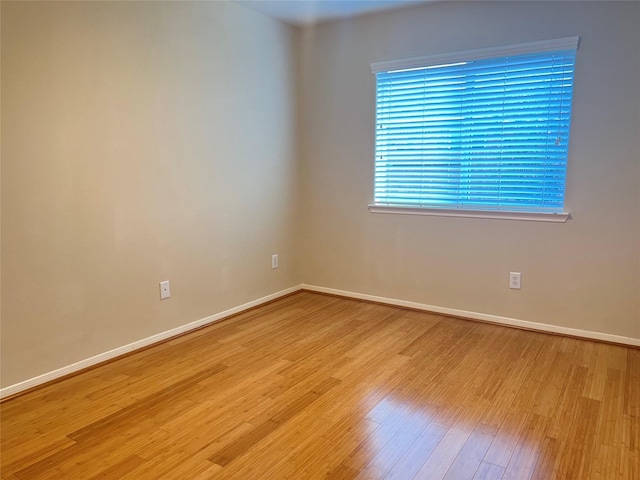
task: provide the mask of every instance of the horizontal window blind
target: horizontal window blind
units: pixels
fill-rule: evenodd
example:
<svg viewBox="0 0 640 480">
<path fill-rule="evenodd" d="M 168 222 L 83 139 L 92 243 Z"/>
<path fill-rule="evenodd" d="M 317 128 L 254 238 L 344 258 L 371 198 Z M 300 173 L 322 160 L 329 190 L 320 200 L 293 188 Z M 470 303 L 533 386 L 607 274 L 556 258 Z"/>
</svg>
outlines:
<svg viewBox="0 0 640 480">
<path fill-rule="evenodd" d="M 568 49 L 444 64 L 377 72 L 376 156 L 374 201 L 376 205 L 548 212 L 563 211 L 575 58 L 575 49 Z"/>
</svg>

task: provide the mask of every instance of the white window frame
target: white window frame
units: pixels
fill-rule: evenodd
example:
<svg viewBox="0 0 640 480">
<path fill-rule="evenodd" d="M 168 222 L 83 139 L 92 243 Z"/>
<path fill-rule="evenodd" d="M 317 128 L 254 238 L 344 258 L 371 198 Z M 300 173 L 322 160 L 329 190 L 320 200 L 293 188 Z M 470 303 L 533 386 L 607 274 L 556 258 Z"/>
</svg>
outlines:
<svg viewBox="0 0 640 480">
<path fill-rule="evenodd" d="M 469 61 L 534 53 L 541 53 L 553 51 L 577 49 L 579 42 L 579 36 L 502 46 L 419 57 L 372 63 L 371 68 L 372 73 L 386 72 L 396 70 L 418 68 Z M 394 206 L 371 203 L 368 208 L 370 212 L 381 213 L 459 217 L 467 217 L 499 219 L 538 221 L 564 223 L 571 217 L 569 212 L 540 212 L 489 210 L 479 210 L 459 208 L 449 208 L 417 206 Z"/>
</svg>

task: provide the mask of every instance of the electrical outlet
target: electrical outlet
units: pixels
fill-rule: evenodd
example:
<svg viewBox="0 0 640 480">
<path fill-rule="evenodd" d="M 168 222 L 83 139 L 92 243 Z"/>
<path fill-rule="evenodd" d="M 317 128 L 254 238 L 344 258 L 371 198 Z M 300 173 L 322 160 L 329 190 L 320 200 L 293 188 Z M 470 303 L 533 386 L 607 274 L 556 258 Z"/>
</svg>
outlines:
<svg viewBox="0 0 640 480">
<path fill-rule="evenodd" d="M 521 273 L 519 272 L 510 272 L 509 277 L 509 288 L 512 289 L 521 289 Z"/>
<path fill-rule="evenodd" d="M 166 299 L 170 297 L 170 284 L 168 280 L 164 281 L 161 281 L 159 285 L 160 285 L 160 298 L 161 300 Z"/>
<path fill-rule="evenodd" d="M 272 259 L 271 268 L 273 269 L 277 269 L 279 265 L 278 254 L 274 254 L 272 255 Z"/>
</svg>

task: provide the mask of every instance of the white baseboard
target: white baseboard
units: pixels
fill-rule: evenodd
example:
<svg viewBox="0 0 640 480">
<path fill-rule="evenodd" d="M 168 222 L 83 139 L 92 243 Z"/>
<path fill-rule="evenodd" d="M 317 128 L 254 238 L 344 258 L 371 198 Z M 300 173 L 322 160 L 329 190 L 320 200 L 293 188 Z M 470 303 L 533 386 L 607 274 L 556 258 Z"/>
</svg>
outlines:
<svg viewBox="0 0 640 480">
<path fill-rule="evenodd" d="M 331 294 L 349 298 L 375 302 L 430 312 L 478 320 L 498 324 L 518 327 L 543 332 L 560 334 L 632 346 L 640 346 L 640 339 L 533 322 L 493 315 L 425 304 L 402 300 L 359 293 L 305 284 L 301 284 L 204 318 L 173 329 L 156 334 L 151 336 L 32 378 L 4 388 L 0 389 L 0 399 L 14 395 L 23 391 L 117 357 L 213 323 L 233 315 L 303 289 L 314 292 Z"/>
<path fill-rule="evenodd" d="M 91 357 L 18 383 L 0 389 L 0 399 L 19 393 L 23 391 L 98 364 L 125 354 L 171 338 L 213 323 L 230 316 L 271 301 L 294 292 L 299 291 L 302 287 L 298 285 L 266 296 L 244 304 L 204 318 L 145 338 Z"/>
<path fill-rule="evenodd" d="M 548 333 L 552 333 L 633 346 L 640 346 L 640 338 L 627 337 L 610 334 L 577 329 L 521 320 L 512 318 L 474 312 L 444 307 L 430 305 L 384 297 L 358 293 L 313 285 L 303 284 L 302 289 L 316 292 L 336 295 L 356 299 L 370 301 L 413 309 L 476 320 L 503 325 L 513 326 Z"/>
</svg>

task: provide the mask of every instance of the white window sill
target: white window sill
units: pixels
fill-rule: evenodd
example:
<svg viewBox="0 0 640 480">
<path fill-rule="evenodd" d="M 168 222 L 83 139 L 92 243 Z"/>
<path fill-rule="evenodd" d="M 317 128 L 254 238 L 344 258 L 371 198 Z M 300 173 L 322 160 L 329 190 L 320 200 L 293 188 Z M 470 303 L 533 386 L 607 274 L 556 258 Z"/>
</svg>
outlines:
<svg viewBox="0 0 640 480">
<path fill-rule="evenodd" d="M 369 212 L 377 213 L 437 216 L 479 218 L 545 222 L 564 223 L 570 218 L 570 214 L 565 212 L 559 213 L 531 212 L 498 211 L 488 210 L 471 210 L 432 208 L 418 207 L 403 207 L 369 204 Z"/>
</svg>

